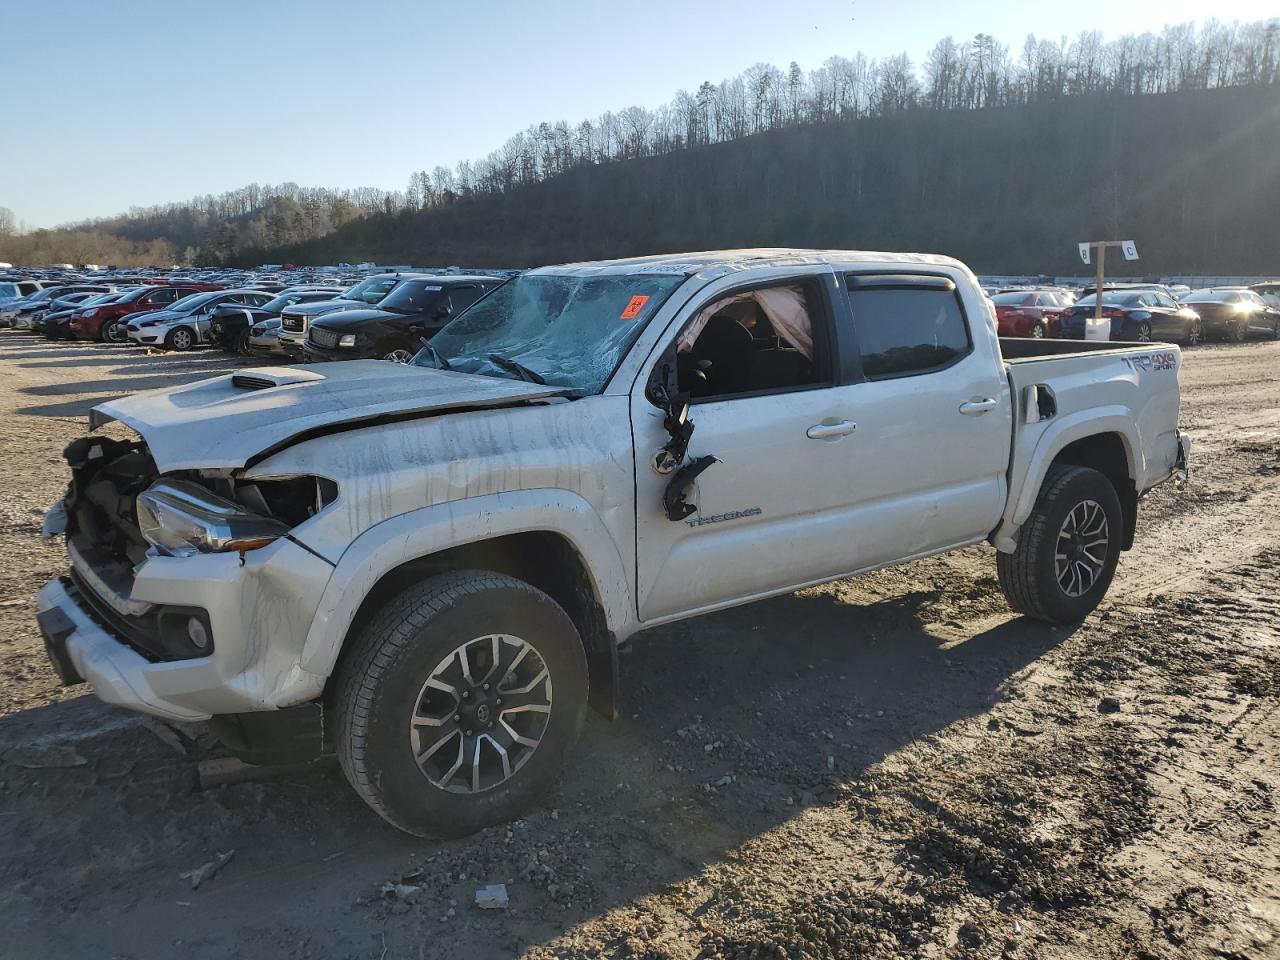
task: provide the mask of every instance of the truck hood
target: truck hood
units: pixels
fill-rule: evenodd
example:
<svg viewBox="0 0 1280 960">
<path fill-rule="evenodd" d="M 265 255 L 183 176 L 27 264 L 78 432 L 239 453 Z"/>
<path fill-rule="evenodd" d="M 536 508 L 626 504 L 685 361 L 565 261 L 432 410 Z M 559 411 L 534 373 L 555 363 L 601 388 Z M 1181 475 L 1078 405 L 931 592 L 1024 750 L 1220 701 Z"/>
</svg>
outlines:
<svg viewBox="0 0 1280 960">
<path fill-rule="evenodd" d="M 98 405 L 88 415 L 91 431 L 112 420 L 126 424 L 143 437 L 160 472 L 189 469 L 237 469 L 317 433 L 390 418 L 436 415 L 455 410 L 485 408 L 562 395 L 561 388 L 493 377 L 371 360 L 358 360 L 294 367 L 247 368 L 228 375 L 170 388 L 149 391 Z"/>
</svg>

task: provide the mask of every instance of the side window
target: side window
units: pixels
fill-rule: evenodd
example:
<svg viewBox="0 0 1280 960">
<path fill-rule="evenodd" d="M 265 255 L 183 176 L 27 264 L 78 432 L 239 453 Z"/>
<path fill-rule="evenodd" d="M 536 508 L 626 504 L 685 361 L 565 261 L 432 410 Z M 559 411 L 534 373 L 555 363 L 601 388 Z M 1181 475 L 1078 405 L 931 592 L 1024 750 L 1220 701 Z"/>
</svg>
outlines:
<svg viewBox="0 0 1280 960">
<path fill-rule="evenodd" d="M 448 291 L 449 302 L 451 302 L 453 314 L 455 315 L 462 312 L 480 297 L 484 291 L 478 286 L 465 286 L 463 287 L 454 287 Z"/>
<path fill-rule="evenodd" d="M 174 302 L 178 297 L 178 291 L 171 288 L 161 288 L 147 295 L 145 299 L 146 303 L 157 306 Z"/>
<path fill-rule="evenodd" d="M 848 278 L 848 290 L 856 339 L 861 355 L 864 374 L 873 379 L 919 374 L 942 368 L 956 362 L 970 351 L 971 343 L 967 323 L 954 284 L 947 278 L 900 276 L 877 276 L 850 274 Z"/>
<path fill-rule="evenodd" d="M 1176 309 L 1177 305 L 1173 298 L 1163 293 L 1157 293 L 1156 296 L 1157 304 L 1162 307 L 1170 309 Z"/>
<path fill-rule="evenodd" d="M 36 283 L 23 283 L 19 282 L 18 288 L 21 295 L 26 296 L 34 293 L 41 289 Z"/>
<path fill-rule="evenodd" d="M 830 384 L 830 360 L 824 322 L 825 313 L 820 288 L 812 280 L 736 291 L 703 304 L 677 339 L 677 372 L 679 389 L 695 399 L 723 398 Z"/>
</svg>

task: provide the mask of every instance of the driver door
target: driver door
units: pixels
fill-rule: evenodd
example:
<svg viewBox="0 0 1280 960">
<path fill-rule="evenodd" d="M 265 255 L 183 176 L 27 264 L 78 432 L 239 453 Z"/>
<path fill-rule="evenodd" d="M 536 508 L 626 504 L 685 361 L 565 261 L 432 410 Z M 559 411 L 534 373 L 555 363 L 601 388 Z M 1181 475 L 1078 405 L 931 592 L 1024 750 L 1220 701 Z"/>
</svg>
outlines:
<svg viewBox="0 0 1280 960">
<path fill-rule="evenodd" d="M 664 508 L 664 493 L 673 476 L 657 472 L 654 460 L 668 440 L 663 411 L 647 398 L 643 377 L 631 397 L 636 469 L 638 616 L 648 622 L 720 606 L 792 585 L 819 580 L 859 565 L 851 555 L 851 506 L 857 499 L 852 488 L 851 387 L 836 383 L 837 364 L 830 327 L 833 278 L 830 274 L 795 278 L 805 289 L 814 330 L 816 383 L 695 399 L 688 416 L 695 425 L 685 464 L 708 455 L 716 460 L 688 486 L 687 500 L 697 511 L 684 518 L 669 520 Z M 700 299 L 684 317 L 686 321 L 722 293 Z"/>
</svg>

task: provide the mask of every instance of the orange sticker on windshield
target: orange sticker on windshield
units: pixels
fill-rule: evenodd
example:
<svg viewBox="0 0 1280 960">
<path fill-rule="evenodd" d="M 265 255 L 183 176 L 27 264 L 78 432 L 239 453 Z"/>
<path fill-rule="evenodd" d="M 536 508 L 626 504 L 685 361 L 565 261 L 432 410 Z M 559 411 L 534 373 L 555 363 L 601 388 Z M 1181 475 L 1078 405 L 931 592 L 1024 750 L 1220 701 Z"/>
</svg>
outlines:
<svg viewBox="0 0 1280 960">
<path fill-rule="evenodd" d="M 620 316 L 620 320 L 630 320 L 638 316 L 650 298 L 648 295 L 638 295 L 632 297 L 624 310 Z"/>
</svg>

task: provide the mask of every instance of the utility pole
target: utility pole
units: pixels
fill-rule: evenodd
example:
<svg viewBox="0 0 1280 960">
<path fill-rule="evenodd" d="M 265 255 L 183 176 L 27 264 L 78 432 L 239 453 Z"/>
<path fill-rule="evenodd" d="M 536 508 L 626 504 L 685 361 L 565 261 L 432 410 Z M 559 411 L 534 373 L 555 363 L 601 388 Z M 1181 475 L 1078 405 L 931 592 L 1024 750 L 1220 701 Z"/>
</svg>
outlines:
<svg viewBox="0 0 1280 960">
<path fill-rule="evenodd" d="M 1095 311 L 1092 325 L 1086 323 L 1085 340 L 1110 340 L 1110 323 L 1108 319 L 1104 325 L 1102 294 L 1104 284 L 1106 251 L 1108 247 L 1120 247 L 1126 261 L 1137 261 L 1139 257 L 1135 242 L 1131 240 L 1121 241 L 1091 241 L 1078 243 L 1078 252 L 1083 263 L 1087 265 L 1091 264 L 1091 254 L 1096 250 L 1095 297 Z"/>
</svg>

